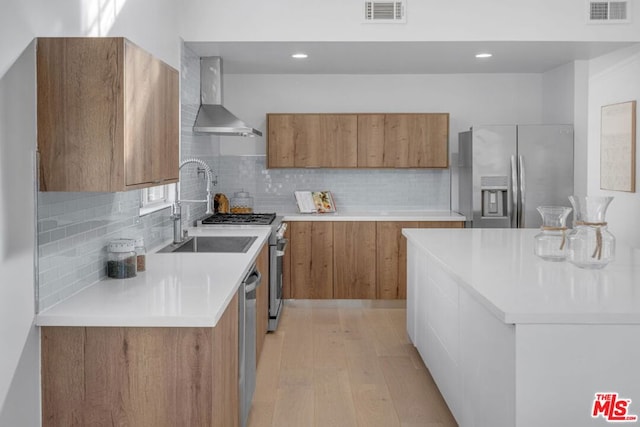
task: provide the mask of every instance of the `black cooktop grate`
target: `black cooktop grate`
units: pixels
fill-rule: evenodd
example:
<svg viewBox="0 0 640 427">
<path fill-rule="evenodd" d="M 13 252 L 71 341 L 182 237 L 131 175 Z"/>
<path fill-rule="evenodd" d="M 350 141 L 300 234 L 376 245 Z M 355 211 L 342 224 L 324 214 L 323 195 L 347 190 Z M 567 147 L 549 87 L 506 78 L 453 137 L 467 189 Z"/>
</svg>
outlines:
<svg viewBox="0 0 640 427">
<path fill-rule="evenodd" d="M 268 225 L 272 223 L 276 216 L 276 213 L 251 213 L 247 214 L 214 214 L 200 221 L 203 225 L 212 224 L 219 224 L 240 225 L 244 224 L 261 225 Z"/>
</svg>

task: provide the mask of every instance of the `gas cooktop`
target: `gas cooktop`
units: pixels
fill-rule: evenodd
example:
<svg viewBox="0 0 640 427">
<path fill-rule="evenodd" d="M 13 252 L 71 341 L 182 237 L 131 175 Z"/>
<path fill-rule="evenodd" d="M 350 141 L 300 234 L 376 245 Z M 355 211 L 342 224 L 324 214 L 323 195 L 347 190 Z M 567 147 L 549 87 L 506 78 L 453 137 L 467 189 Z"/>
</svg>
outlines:
<svg viewBox="0 0 640 427">
<path fill-rule="evenodd" d="M 276 217 L 276 213 L 258 213 L 236 214 L 223 214 L 217 213 L 201 220 L 201 225 L 208 225 L 212 224 L 221 225 L 268 225 L 272 223 Z"/>
</svg>

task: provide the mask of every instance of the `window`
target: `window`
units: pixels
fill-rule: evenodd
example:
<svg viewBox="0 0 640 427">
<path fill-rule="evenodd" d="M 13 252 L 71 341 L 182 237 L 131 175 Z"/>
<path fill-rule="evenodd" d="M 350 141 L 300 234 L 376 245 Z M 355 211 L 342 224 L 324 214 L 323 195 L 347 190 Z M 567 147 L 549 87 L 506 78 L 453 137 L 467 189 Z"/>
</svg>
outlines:
<svg viewBox="0 0 640 427">
<path fill-rule="evenodd" d="M 167 184 L 169 185 L 158 186 L 146 188 L 141 190 L 140 215 L 144 215 L 169 207 L 175 199 L 175 184 Z"/>
</svg>

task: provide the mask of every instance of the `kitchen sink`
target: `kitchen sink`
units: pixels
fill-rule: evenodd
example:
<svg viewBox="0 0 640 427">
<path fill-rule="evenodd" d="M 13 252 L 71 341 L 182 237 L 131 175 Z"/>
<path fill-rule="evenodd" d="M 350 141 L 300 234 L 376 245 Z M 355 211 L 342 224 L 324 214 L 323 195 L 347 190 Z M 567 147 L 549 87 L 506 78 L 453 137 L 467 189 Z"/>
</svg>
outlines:
<svg viewBox="0 0 640 427">
<path fill-rule="evenodd" d="M 194 236 L 182 243 L 176 244 L 172 243 L 159 250 L 158 253 L 246 253 L 253 243 L 258 238 L 255 236 Z"/>
</svg>

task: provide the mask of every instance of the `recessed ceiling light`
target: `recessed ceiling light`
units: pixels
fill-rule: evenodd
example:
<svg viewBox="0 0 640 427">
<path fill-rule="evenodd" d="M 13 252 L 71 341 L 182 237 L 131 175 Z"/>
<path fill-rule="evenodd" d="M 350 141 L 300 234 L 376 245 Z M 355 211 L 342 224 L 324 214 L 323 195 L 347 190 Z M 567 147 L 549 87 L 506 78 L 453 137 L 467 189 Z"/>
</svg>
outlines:
<svg viewBox="0 0 640 427">
<path fill-rule="evenodd" d="M 492 57 L 492 54 L 490 53 L 480 53 L 475 55 L 476 58 L 488 58 Z"/>
<path fill-rule="evenodd" d="M 294 53 L 296 54 L 292 54 L 291 57 L 297 59 L 304 59 L 308 57 L 308 55 L 304 53 Z"/>
</svg>

